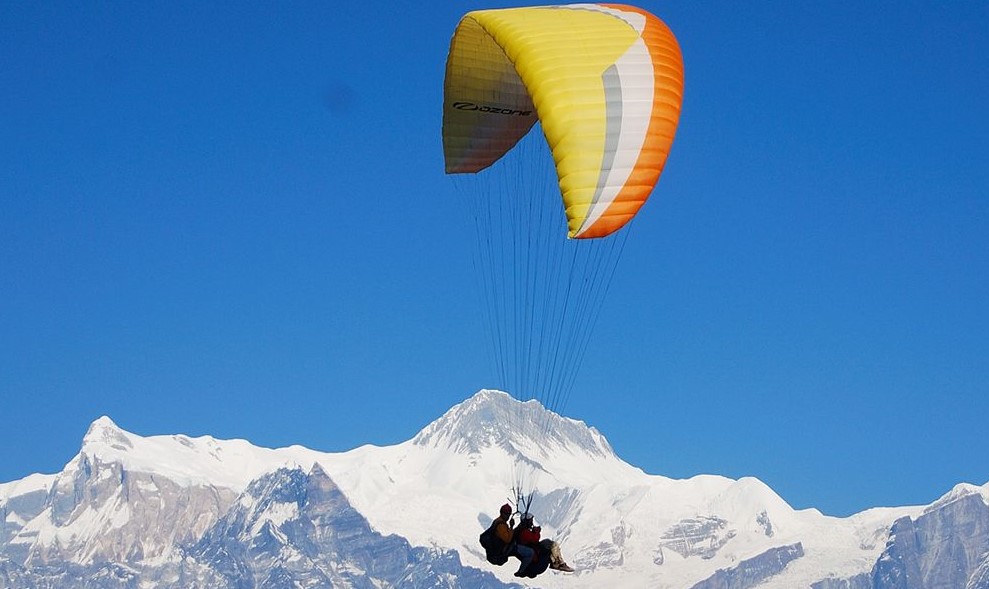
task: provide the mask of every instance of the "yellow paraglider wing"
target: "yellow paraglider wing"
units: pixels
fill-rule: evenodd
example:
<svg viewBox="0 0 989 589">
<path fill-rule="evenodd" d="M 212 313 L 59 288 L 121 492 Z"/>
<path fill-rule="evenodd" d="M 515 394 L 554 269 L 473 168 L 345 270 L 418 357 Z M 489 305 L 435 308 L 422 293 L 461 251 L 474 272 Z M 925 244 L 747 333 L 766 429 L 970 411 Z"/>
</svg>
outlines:
<svg viewBox="0 0 989 589">
<path fill-rule="evenodd" d="M 554 158 L 568 224 L 569 238 L 604 237 L 621 228 L 637 213 L 655 186 L 669 153 L 679 117 L 683 84 L 683 66 L 679 47 L 671 31 L 657 18 L 640 9 L 622 5 L 578 5 L 473 11 L 461 20 L 452 39 L 446 68 L 443 137 L 447 173 L 475 173 L 487 168 L 509 151 L 539 120 Z"/>
</svg>

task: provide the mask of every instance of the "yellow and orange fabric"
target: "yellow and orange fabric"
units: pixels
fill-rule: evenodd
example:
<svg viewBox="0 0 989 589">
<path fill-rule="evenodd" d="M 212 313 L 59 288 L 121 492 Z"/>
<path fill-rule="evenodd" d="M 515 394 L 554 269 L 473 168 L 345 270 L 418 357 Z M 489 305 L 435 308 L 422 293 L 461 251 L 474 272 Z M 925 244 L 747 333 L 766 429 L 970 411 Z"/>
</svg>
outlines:
<svg viewBox="0 0 989 589">
<path fill-rule="evenodd" d="M 623 227 L 638 211 L 652 191 L 664 167 L 677 128 L 683 90 L 683 62 L 678 43 L 669 28 L 656 17 L 636 7 L 613 4 L 578 4 L 474 11 L 463 16 L 453 36 L 447 61 L 444 91 L 443 134 L 446 173 L 475 173 L 486 169 L 508 152 L 539 120 L 554 159 L 571 238 L 602 238 Z"/>
</svg>

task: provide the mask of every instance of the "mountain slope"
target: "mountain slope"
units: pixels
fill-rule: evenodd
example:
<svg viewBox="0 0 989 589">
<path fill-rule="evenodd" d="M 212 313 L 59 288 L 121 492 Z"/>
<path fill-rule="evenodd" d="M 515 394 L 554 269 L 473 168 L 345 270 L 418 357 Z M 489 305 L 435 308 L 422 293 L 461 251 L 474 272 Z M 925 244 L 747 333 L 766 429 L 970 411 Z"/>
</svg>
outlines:
<svg viewBox="0 0 989 589">
<path fill-rule="evenodd" d="M 103 417 L 90 428 L 79 454 L 56 476 L 28 480 L 1 488 L 0 507 L 10 531 L 0 548 L 0 587 L 116 588 L 137 587 L 234 589 L 296 587 L 447 589 L 462 586 L 493 588 L 506 586 L 488 572 L 464 567 L 455 551 L 414 547 L 399 536 L 377 534 L 317 463 L 307 473 L 299 467 L 278 467 L 251 480 L 252 468 L 262 470 L 311 452 L 296 449 L 285 452 L 255 448 L 238 441 L 227 443 L 204 437 L 194 441 L 180 436 L 143 438 L 123 431 Z M 209 484 L 206 467 L 218 468 L 217 477 L 224 485 Z"/>
<path fill-rule="evenodd" d="M 383 536 L 373 531 L 363 516 L 356 511 L 328 476 L 318 465 L 307 474 L 301 469 L 279 469 L 252 482 L 223 518 L 204 535 L 190 551 L 190 557 L 221 575 L 230 587 L 323 587 L 369 589 L 385 586 L 407 589 L 452 588 L 465 584 L 474 587 L 502 587 L 491 574 L 463 568 L 455 552 L 414 548 L 399 536 Z"/>
</svg>

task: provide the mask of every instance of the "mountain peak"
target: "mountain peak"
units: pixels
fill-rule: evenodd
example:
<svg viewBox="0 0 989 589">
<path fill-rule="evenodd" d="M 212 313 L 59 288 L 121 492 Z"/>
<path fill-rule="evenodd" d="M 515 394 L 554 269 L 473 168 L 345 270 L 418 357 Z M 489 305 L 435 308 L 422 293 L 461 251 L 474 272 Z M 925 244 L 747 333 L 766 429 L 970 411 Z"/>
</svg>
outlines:
<svg viewBox="0 0 989 589">
<path fill-rule="evenodd" d="M 422 430 L 412 441 L 416 445 L 437 447 L 446 446 L 460 453 L 476 453 L 486 448 L 498 447 L 528 455 L 535 448 L 544 453 L 553 449 L 561 449 L 571 453 L 583 453 L 598 457 L 615 456 L 612 449 L 600 432 L 581 421 L 565 418 L 545 408 L 536 400 L 520 401 L 501 391 L 482 389 L 470 398 L 452 408 L 441 417 Z"/>
<path fill-rule="evenodd" d="M 968 483 L 958 483 L 951 490 L 925 509 L 925 512 L 933 511 L 957 500 L 973 495 L 979 495 L 986 504 L 989 505 L 989 483 L 981 487 Z"/>
<path fill-rule="evenodd" d="M 90 425 L 83 439 L 83 447 L 91 447 L 95 445 L 101 445 L 124 451 L 132 449 L 133 445 L 126 432 L 119 428 L 112 419 L 107 416 L 101 416 Z"/>
</svg>

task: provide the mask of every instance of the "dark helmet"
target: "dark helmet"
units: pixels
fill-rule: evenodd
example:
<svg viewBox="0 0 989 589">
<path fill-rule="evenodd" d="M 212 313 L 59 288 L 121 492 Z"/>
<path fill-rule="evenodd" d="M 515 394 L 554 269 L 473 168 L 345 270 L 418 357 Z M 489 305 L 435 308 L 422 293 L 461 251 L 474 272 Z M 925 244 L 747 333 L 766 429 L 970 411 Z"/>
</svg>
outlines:
<svg viewBox="0 0 989 589">
<path fill-rule="evenodd" d="M 511 506 L 512 505 L 505 503 L 500 509 L 500 513 L 507 516 L 512 514 L 513 510 Z"/>
</svg>

